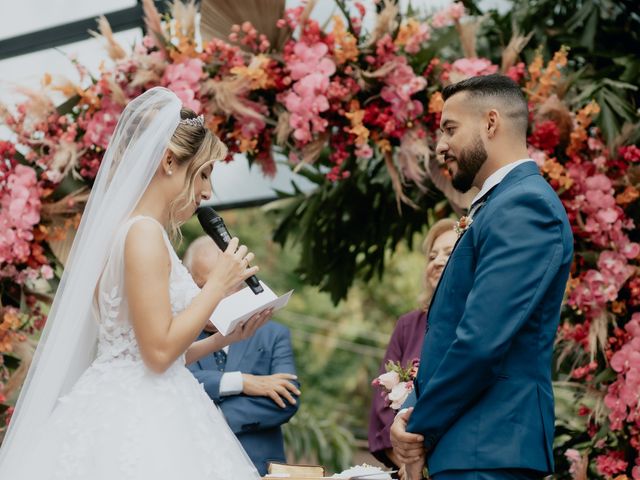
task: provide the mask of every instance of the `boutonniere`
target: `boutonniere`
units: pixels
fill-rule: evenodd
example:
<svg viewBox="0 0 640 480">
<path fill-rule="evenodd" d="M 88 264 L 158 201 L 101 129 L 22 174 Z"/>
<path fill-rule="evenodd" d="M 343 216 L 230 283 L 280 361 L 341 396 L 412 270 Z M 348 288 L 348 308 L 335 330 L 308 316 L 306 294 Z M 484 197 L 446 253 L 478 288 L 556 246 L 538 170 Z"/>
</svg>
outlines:
<svg viewBox="0 0 640 480">
<path fill-rule="evenodd" d="M 473 218 L 470 216 L 462 216 L 456 223 L 455 227 L 454 228 L 455 232 L 457 233 L 459 237 L 470 227 L 473 222 Z"/>
</svg>

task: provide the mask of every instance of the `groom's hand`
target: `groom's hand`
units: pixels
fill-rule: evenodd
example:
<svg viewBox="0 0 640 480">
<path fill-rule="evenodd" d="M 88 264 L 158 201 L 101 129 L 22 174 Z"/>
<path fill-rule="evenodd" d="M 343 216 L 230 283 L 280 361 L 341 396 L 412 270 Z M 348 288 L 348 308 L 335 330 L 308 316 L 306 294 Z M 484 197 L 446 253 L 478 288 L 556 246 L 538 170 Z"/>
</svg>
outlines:
<svg viewBox="0 0 640 480">
<path fill-rule="evenodd" d="M 409 418 L 414 408 L 410 408 L 405 412 L 398 414 L 395 418 L 390 430 L 391 441 L 394 451 L 401 463 L 408 464 L 414 464 L 420 462 L 424 455 L 424 439 L 422 435 L 407 432 L 406 429 Z"/>
</svg>

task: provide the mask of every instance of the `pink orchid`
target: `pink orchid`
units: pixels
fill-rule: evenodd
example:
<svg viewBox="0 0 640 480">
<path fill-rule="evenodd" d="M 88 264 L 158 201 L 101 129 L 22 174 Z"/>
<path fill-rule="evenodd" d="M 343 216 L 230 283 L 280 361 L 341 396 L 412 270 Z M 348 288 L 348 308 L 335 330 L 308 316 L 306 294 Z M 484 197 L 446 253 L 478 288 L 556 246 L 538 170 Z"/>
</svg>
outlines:
<svg viewBox="0 0 640 480">
<path fill-rule="evenodd" d="M 329 109 L 329 102 L 326 95 L 330 85 L 330 76 L 335 73 L 335 64 L 328 56 L 328 45 L 321 43 L 309 45 L 301 41 L 294 46 L 293 53 L 288 59 L 288 67 L 291 73 L 291 78 L 297 81 L 293 84 L 292 89 L 283 96 L 285 106 L 290 113 L 290 126 L 294 129 L 293 134 L 294 138 L 302 145 L 311 142 L 314 133 L 323 132 L 328 124 L 327 120 L 319 116 Z"/>
<path fill-rule="evenodd" d="M 174 92 L 182 102 L 185 107 L 190 108 L 197 113 L 200 113 L 202 106 L 200 101 L 197 97 L 196 93 L 200 88 L 199 83 L 203 74 L 203 61 L 197 58 L 192 58 L 179 63 L 169 64 L 165 70 L 162 79 L 162 84 Z"/>
<path fill-rule="evenodd" d="M 100 147 L 106 149 L 113 133 L 123 107 L 112 101 L 109 97 L 105 97 L 102 101 L 101 108 L 91 116 L 85 127 L 85 133 L 83 138 L 83 142 L 85 146 L 95 145 Z"/>
<path fill-rule="evenodd" d="M 451 70 L 449 73 L 449 79 L 452 84 L 471 77 L 492 74 L 497 72 L 499 66 L 491 64 L 491 61 L 485 58 L 463 58 L 455 61 L 451 66 Z"/>
<path fill-rule="evenodd" d="M 396 67 L 384 78 L 385 85 L 381 91 L 381 97 L 391 105 L 394 116 L 402 122 L 414 119 L 423 114 L 423 106 L 421 102 L 410 98 L 416 93 L 426 88 L 427 83 L 425 78 L 416 76 L 412 69 L 407 63 L 406 57 L 397 57 L 395 60 Z"/>
</svg>

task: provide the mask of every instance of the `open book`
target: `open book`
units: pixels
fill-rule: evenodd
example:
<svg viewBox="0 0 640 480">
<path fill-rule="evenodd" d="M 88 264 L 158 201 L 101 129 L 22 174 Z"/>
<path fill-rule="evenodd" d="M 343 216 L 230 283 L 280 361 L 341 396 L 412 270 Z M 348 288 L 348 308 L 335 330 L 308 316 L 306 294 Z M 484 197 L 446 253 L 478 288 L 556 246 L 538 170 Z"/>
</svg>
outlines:
<svg viewBox="0 0 640 480">
<path fill-rule="evenodd" d="M 253 315 L 268 308 L 272 308 L 276 311 L 286 306 L 293 291 L 292 290 L 279 297 L 264 283 L 260 281 L 264 291 L 257 295 L 253 293 L 249 287 L 243 289 L 223 299 L 218 305 L 211 316 L 210 320 L 220 333 L 225 336 L 232 332 L 236 327 L 246 321 Z"/>
</svg>

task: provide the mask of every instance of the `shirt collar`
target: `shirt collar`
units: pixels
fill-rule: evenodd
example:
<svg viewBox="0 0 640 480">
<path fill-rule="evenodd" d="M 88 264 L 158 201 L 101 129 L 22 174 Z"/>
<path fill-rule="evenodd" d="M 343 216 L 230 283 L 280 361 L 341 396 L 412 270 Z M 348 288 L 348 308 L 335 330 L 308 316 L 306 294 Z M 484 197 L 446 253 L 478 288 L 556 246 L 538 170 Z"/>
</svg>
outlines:
<svg viewBox="0 0 640 480">
<path fill-rule="evenodd" d="M 499 184 L 513 169 L 524 163 L 535 160 L 528 158 L 524 159 L 521 159 L 508 164 L 498 169 L 487 178 L 478 194 L 476 195 L 471 203 L 473 205 L 488 193 L 493 188 Z"/>
</svg>

